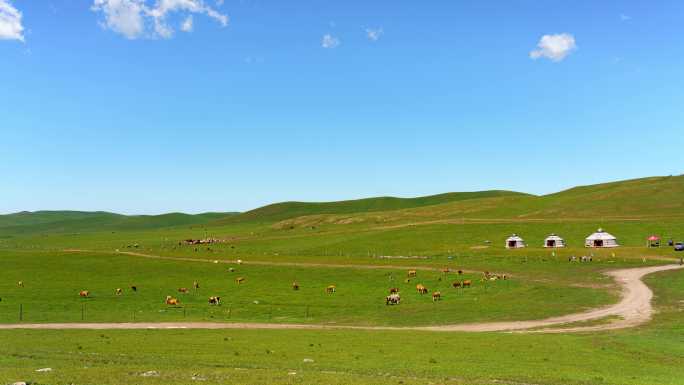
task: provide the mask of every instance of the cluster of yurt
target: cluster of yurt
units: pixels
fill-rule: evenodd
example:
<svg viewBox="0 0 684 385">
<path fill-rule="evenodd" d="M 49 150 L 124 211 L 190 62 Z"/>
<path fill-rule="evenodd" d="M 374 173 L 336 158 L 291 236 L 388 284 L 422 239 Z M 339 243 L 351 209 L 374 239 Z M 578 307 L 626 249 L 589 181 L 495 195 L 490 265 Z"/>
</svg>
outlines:
<svg viewBox="0 0 684 385">
<path fill-rule="evenodd" d="M 617 238 L 609 233 L 600 228 L 596 232 L 587 237 L 585 241 L 585 247 L 596 248 L 609 248 L 618 247 Z M 566 247 L 565 239 L 553 233 L 545 238 L 543 248 L 562 248 Z M 514 234 L 506 239 L 506 248 L 511 249 L 526 248 L 526 244 L 523 238 L 516 234 Z"/>
</svg>

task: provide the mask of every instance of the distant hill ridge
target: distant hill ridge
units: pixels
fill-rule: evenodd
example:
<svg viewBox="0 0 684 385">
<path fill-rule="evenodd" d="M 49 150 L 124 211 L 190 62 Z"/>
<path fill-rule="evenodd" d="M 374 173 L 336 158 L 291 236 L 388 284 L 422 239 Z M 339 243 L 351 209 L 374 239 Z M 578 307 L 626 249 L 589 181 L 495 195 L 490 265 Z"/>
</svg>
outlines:
<svg viewBox="0 0 684 385">
<path fill-rule="evenodd" d="M 331 202 L 285 202 L 272 204 L 242 213 L 207 213 L 194 215 L 179 213 L 156 215 L 138 215 L 130 216 L 106 212 L 53 211 L 22 212 L 0 216 L 0 232 L 14 234 L 40 232 L 63 232 L 153 229 L 178 226 L 197 225 L 215 226 L 249 222 L 256 223 L 273 223 L 312 216 L 357 216 L 362 219 L 370 215 L 396 221 L 418 217 L 422 220 L 453 218 L 594 218 L 598 216 L 620 217 L 667 216 L 684 216 L 684 175 L 676 176 L 652 177 L 576 187 L 555 193 L 541 196 L 502 190 L 471 192 L 456 192 L 413 198 L 381 197 Z M 346 223 L 332 220 L 328 223 Z"/>
</svg>

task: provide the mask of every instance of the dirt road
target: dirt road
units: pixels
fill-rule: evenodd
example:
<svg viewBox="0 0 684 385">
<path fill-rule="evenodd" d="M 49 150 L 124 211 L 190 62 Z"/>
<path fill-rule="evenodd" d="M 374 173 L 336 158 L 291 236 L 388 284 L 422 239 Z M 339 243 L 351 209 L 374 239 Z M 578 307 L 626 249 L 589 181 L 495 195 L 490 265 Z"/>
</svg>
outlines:
<svg viewBox="0 0 684 385">
<path fill-rule="evenodd" d="M 311 324 L 240 323 L 183 322 L 179 323 L 62 323 L 40 324 L 0 324 L 0 329 L 91 329 L 96 330 L 109 329 L 290 329 L 313 330 L 375 330 L 457 332 L 490 332 L 531 330 L 545 332 L 571 332 L 594 331 L 633 327 L 649 321 L 653 313 L 651 302 L 654 293 L 640 280 L 645 275 L 658 272 L 684 268 L 679 265 L 666 265 L 640 268 L 614 270 L 605 274 L 613 277 L 623 290 L 621 301 L 616 304 L 585 312 L 538 320 L 463 324 L 423 327 L 373 327 Z M 597 320 L 617 315 L 620 319 L 611 323 L 588 326 L 580 326 L 546 330 L 545 328 L 578 322 Z"/>
</svg>

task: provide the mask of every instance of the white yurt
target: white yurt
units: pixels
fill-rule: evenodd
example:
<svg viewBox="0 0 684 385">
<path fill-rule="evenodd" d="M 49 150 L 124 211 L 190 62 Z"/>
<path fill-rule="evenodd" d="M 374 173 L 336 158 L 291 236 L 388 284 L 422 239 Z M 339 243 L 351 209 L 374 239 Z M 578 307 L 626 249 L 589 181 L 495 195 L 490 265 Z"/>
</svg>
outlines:
<svg viewBox="0 0 684 385">
<path fill-rule="evenodd" d="M 585 247 L 600 248 L 607 248 L 618 247 L 617 238 L 609 233 L 605 232 L 603 229 L 599 228 L 596 232 L 587 237 L 585 243 Z"/>
<path fill-rule="evenodd" d="M 507 238 L 506 241 L 506 248 L 511 249 L 519 248 L 523 248 L 526 247 L 524 240 L 519 236 L 517 234 L 513 234 L 513 235 Z"/>
<path fill-rule="evenodd" d="M 547 248 L 562 248 L 566 246 L 565 243 L 564 239 L 559 236 L 555 234 L 551 234 L 545 239 L 544 243 L 544 247 Z"/>
</svg>

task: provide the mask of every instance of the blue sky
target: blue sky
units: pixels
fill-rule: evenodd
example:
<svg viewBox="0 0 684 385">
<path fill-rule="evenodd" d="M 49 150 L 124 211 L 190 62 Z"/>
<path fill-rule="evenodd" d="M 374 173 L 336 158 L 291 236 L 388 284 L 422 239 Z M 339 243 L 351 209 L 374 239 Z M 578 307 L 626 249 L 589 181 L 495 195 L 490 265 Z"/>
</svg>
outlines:
<svg viewBox="0 0 684 385">
<path fill-rule="evenodd" d="M 243 210 L 282 200 L 324 201 L 382 195 L 413 196 L 454 191 L 504 189 L 546 194 L 576 185 L 645 176 L 684 173 L 684 2 L 678 1 L 382 1 L 348 1 L 164 0 L 0 0 L 0 213 L 45 209 L 106 210 L 127 213 L 193 212 Z"/>
</svg>

